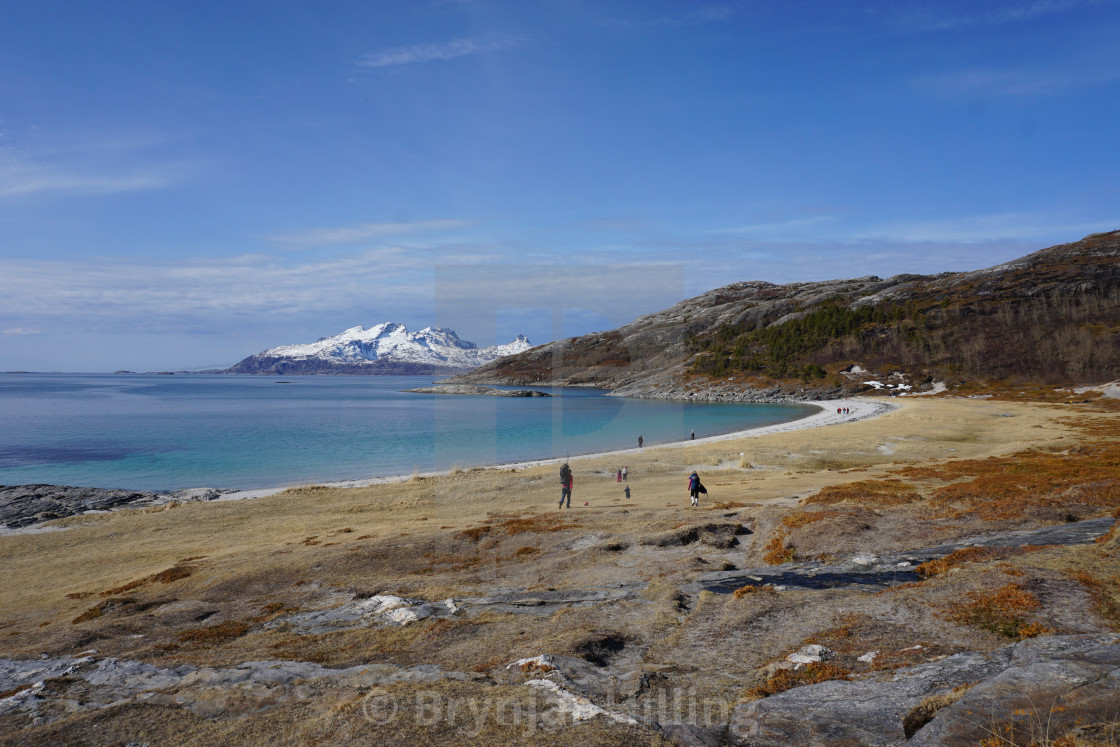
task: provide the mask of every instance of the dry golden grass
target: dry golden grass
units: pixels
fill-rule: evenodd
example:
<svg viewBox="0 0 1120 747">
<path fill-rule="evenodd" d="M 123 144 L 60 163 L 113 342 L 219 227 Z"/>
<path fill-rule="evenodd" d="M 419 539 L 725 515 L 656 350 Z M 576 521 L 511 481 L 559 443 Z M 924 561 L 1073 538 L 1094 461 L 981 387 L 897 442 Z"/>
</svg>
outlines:
<svg viewBox="0 0 1120 747">
<path fill-rule="evenodd" d="M 1120 631 L 1120 576 L 1105 577 L 1101 578 L 1087 571 L 1079 570 L 1071 573 L 1074 579 L 1085 587 L 1090 597 L 1095 612 L 1115 630 Z"/>
</svg>

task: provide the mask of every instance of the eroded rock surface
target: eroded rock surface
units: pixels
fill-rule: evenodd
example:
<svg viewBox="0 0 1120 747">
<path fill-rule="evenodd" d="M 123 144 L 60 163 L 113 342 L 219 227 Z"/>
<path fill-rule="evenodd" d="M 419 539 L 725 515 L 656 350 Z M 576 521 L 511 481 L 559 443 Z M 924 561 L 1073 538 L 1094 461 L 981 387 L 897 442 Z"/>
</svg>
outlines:
<svg viewBox="0 0 1120 747">
<path fill-rule="evenodd" d="M 0 486 L 0 526 L 9 529 L 21 529 L 43 522 L 84 513 L 149 507 L 173 502 L 202 501 L 215 500 L 228 491 L 204 488 L 161 493 L 123 490 L 37 484 L 13 486 Z"/>
<path fill-rule="evenodd" d="M 965 547 L 1023 547 L 1033 545 L 1074 545 L 1091 543 L 1108 531 L 1115 520 L 1109 516 L 1073 523 L 1044 527 L 1040 529 L 1004 532 L 968 538 L 931 547 L 884 555 L 861 555 L 833 563 L 810 561 L 740 570 L 714 572 L 702 575 L 682 589 L 688 593 L 703 591 L 728 593 L 747 585 L 805 589 L 829 589 L 844 588 L 874 591 L 921 579 L 914 569 L 922 563 L 944 557 Z"/>
<path fill-rule="evenodd" d="M 1042 719 L 1041 728 L 1049 723 L 1056 734 L 1059 727 L 1114 719 L 1117 689 L 1120 684 L 1120 636 L 1112 635 L 1049 636 L 1025 641 L 988 653 L 967 653 L 893 672 L 804 686 L 738 706 L 733 713 L 728 731 L 733 744 L 763 747 L 770 745 L 860 745 L 873 746 L 974 744 L 991 735 L 992 726 L 1016 721 L 1016 711 Z M 956 703 L 940 708 L 925 725 L 907 719 L 930 696 L 944 696 L 962 687 L 970 687 Z M 909 740 L 905 724 L 918 727 Z"/>
</svg>

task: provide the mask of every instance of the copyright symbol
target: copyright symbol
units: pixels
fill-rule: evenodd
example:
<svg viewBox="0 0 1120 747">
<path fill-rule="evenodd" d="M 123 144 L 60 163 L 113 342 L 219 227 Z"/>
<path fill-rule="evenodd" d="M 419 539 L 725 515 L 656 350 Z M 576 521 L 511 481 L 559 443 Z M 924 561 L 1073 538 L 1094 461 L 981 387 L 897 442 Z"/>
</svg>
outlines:
<svg viewBox="0 0 1120 747">
<path fill-rule="evenodd" d="M 363 698 L 362 709 L 365 719 L 374 725 L 386 724 L 395 719 L 397 712 L 397 700 L 381 688 L 374 688 Z"/>
</svg>

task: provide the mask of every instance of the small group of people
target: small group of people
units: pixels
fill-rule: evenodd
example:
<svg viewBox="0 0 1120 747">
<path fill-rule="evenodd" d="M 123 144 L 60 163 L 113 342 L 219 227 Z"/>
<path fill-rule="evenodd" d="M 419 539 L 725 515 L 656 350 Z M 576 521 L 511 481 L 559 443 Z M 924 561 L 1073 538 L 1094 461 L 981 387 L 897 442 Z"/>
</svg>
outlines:
<svg viewBox="0 0 1120 747">
<path fill-rule="evenodd" d="M 837 414 L 846 415 L 850 413 L 850 408 L 848 407 L 838 407 L 837 410 Z"/>
<path fill-rule="evenodd" d="M 572 489 L 574 481 L 572 471 L 569 464 L 565 462 L 560 469 L 561 487 L 560 509 L 570 508 Z M 693 471 L 689 477 L 688 486 L 692 506 L 699 506 L 699 494 L 707 495 L 707 490 L 701 482 L 697 472 Z M 616 478 L 618 482 L 622 482 L 628 478 L 628 468 L 624 466 L 617 469 Z M 627 484 L 624 489 L 625 496 L 628 500 L 631 495 L 631 487 Z"/>
</svg>

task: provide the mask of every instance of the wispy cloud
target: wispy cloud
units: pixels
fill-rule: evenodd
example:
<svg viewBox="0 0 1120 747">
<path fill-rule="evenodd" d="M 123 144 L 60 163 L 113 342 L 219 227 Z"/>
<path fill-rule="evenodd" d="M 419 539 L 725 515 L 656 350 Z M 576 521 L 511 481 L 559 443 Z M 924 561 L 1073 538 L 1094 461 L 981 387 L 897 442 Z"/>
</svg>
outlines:
<svg viewBox="0 0 1120 747">
<path fill-rule="evenodd" d="M 904 30 L 929 32 L 971 27 L 993 26 L 1026 22 L 1056 14 L 1109 3 L 1116 0 L 1037 0 L 1029 3 L 1007 3 L 999 7 L 960 12 L 945 11 L 942 7 L 925 9 L 909 6 L 894 17 L 895 24 Z"/>
<path fill-rule="evenodd" d="M 1120 225 L 1120 213 L 1112 221 L 1077 221 L 1062 216 L 1037 213 L 1008 212 L 1004 213 L 893 223 L 870 228 L 853 238 L 858 241 L 868 240 L 906 242 L 975 243 L 1012 240 L 1045 240 L 1049 237 L 1065 237 L 1064 240 L 1074 240 L 1090 233 L 1113 230 Z"/>
<path fill-rule="evenodd" d="M 366 54 L 357 63 L 358 67 L 368 69 L 396 68 L 417 63 L 440 61 L 447 61 L 466 56 L 489 53 L 525 44 L 525 39 L 509 36 L 493 36 L 484 38 L 461 38 L 439 43 L 426 43 L 394 47 Z"/>
<path fill-rule="evenodd" d="M 358 314 L 379 306 L 390 319 L 395 308 L 431 302 L 431 269 L 442 264 L 496 264 L 517 262 L 510 249 L 482 244 L 424 246 L 384 246 L 350 254 L 293 260 L 293 255 L 268 256 L 263 254 L 159 262 L 127 259 L 71 260 L 0 259 L 0 277 L 5 278 L 5 292 L 0 299 L 0 329 L 52 328 L 65 319 L 71 331 L 90 329 L 126 331 L 131 328 L 148 331 L 212 330 L 267 320 L 291 319 L 322 313 Z"/>
<path fill-rule="evenodd" d="M 329 245 L 350 244 L 390 236 L 406 234 L 415 234 L 464 228 L 473 224 L 468 221 L 445 219 L 424 221 L 404 222 L 367 223 L 353 226 L 317 228 L 290 234 L 270 236 L 269 240 L 279 245 L 292 249 L 303 249 Z"/>
<path fill-rule="evenodd" d="M 186 180 L 198 167 L 197 163 L 189 165 L 164 157 L 157 150 L 175 140 L 159 133 L 86 133 L 55 136 L 29 144 L 0 147 L 0 199 L 33 196 L 110 194 L 163 189 Z M 19 142 L 6 137 L 5 142 Z"/>
<path fill-rule="evenodd" d="M 916 87 L 946 96 L 1042 96 L 1059 94 L 1082 88 L 1106 84 L 1120 79 L 1120 71 L 1097 71 L 1080 74 L 1022 71 L 965 70 L 961 71 L 920 77 L 912 81 Z"/>
<path fill-rule="evenodd" d="M 818 215 L 773 222 L 752 224 L 720 229 L 712 229 L 710 233 L 719 234 L 764 235 L 776 238 L 786 235 L 800 235 L 804 233 L 805 229 L 834 221 L 836 217 L 828 215 Z"/>
<path fill-rule="evenodd" d="M 637 18 L 598 18 L 597 23 L 610 28 L 625 31 L 663 30 L 684 28 L 729 20 L 739 11 L 734 4 L 722 3 L 702 6 L 687 10 L 653 17 Z"/>
<path fill-rule="evenodd" d="M 3 329 L 0 334 L 16 336 L 37 335 L 42 334 L 41 330 L 33 328 L 15 327 L 11 328 Z"/>
<path fill-rule="evenodd" d="M 670 14 L 647 21 L 645 25 L 653 27 L 671 28 L 700 25 L 713 22 L 725 21 L 732 17 L 735 12 L 735 8 L 727 3 L 717 5 L 710 5 L 683 12 Z"/>
</svg>

